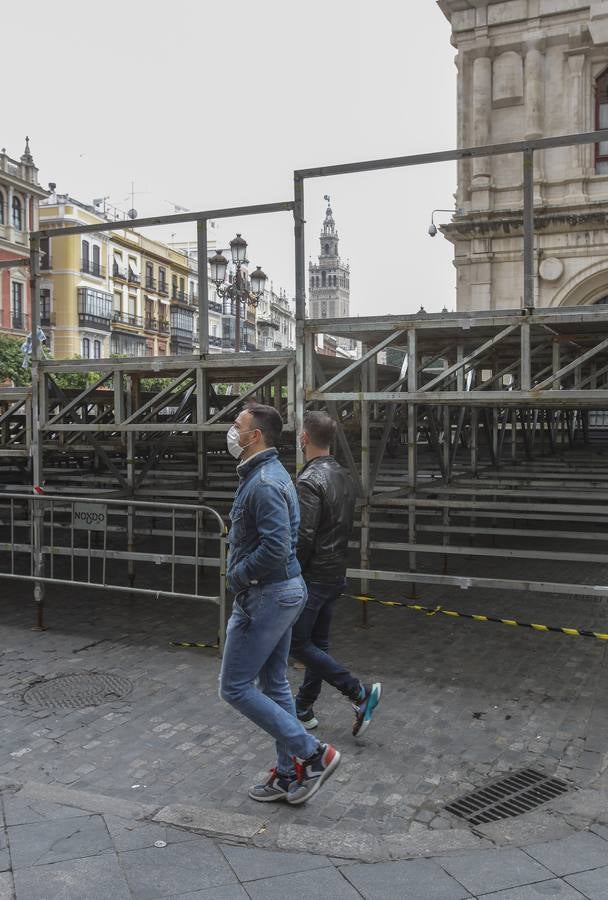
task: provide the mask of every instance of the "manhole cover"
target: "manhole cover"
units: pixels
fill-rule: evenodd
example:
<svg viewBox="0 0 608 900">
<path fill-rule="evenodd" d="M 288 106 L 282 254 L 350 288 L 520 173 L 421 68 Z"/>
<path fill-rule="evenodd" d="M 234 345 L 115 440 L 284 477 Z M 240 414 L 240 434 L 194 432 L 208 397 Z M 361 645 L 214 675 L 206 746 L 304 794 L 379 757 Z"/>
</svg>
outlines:
<svg viewBox="0 0 608 900">
<path fill-rule="evenodd" d="M 61 675 L 47 681 L 37 683 L 28 688 L 23 696 L 24 701 L 34 706 L 57 708 L 83 708 L 121 699 L 131 693 L 133 685 L 128 678 L 109 673 L 92 672 Z"/>
<path fill-rule="evenodd" d="M 449 812 L 466 820 L 473 825 L 482 824 L 523 814 L 553 799 L 569 790 L 569 785 L 565 782 L 532 769 L 524 769 L 496 780 L 485 787 L 474 791 L 444 807 Z"/>
</svg>

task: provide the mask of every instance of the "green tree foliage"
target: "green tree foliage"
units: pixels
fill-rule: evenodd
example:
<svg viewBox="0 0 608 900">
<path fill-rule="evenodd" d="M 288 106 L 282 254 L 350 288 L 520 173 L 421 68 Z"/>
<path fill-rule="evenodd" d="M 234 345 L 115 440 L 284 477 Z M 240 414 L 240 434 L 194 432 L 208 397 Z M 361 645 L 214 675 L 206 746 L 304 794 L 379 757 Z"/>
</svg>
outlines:
<svg viewBox="0 0 608 900">
<path fill-rule="evenodd" d="M 10 379 L 17 387 L 31 384 L 31 372 L 29 366 L 23 369 L 23 354 L 21 351 L 22 340 L 13 338 L 7 335 L 0 334 L 0 383 Z"/>
</svg>

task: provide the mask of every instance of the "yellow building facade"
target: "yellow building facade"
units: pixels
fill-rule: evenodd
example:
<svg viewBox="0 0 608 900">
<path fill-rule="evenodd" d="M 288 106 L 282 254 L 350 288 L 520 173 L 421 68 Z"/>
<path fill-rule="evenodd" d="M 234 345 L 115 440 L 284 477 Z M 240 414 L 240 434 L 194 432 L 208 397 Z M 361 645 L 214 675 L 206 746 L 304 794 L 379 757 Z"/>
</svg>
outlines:
<svg viewBox="0 0 608 900">
<path fill-rule="evenodd" d="M 100 212 L 65 195 L 54 194 L 40 206 L 40 227 L 51 233 L 42 243 L 41 279 L 41 323 L 48 336 L 54 358 L 101 358 L 111 356 L 146 356 L 194 352 L 196 333 L 197 275 L 186 254 L 136 232 L 123 230 L 54 237 L 51 230 L 72 225 L 96 224 L 107 221 Z"/>
</svg>

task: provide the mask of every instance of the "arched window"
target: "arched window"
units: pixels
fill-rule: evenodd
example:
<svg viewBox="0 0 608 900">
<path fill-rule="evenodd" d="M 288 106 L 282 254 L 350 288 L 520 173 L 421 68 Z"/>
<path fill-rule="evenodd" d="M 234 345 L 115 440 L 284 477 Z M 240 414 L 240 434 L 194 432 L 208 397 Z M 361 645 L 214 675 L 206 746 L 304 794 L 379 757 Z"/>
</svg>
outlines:
<svg viewBox="0 0 608 900">
<path fill-rule="evenodd" d="M 86 359 L 90 358 L 90 339 L 85 336 L 82 340 L 82 357 Z"/>
<path fill-rule="evenodd" d="M 96 359 L 100 359 L 101 357 L 101 344 L 100 340 L 95 340 L 93 345 L 94 357 Z"/>
<path fill-rule="evenodd" d="M 596 78 L 595 85 L 595 94 L 596 106 L 595 125 L 596 129 L 604 128 L 608 127 L 608 67 Z M 596 144 L 596 153 L 595 168 L 596 174 L 608 174 L 608 141 L 603 141 Z"/>
<path fill-rule="evenodd" d="M 325 245 L 325 254 L 328 255 L 329 253 L 329 245 L 327 242 Z"/>
<path fill-rule="evenodd" d="M 13 196 L 12 207 L 12 212 L 13 226 L 18 230 L 23 230 L 23 212 L 22 205 L 20 200 L 17 196 Z"/>
<path fill-rule="evenodd" d="M 322 271 L 321 276 L 321 283 L 324 288 L 326 285 L 326 272 L 324 271 Z"/>
</svg>

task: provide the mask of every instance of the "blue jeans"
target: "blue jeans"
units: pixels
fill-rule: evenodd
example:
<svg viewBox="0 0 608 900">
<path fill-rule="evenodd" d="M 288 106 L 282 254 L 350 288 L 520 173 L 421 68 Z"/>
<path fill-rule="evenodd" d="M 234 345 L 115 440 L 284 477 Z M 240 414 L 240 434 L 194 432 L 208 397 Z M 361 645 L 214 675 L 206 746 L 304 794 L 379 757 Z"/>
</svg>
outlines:
<svg viewBox="0 0 608 900">
<path fill-rule="evenodd" d="M 220 678 L 220 697 L 277 740 L 277 771 L 287 775 L 294 774 L 293 756 L 305 759 L 315 754 L 319 742 L 305 730 L 296 717 L 294 701 L 286 673 L 292 626 L 306 601 L 306 586 L 300 575 L 286 581 L 261 586 L 254 585 L 236 595 L 228 625 Z"/>
<path fill-rule="evenodd" d="M 296 697 L 296 707 L 298 711 L 304 711 L 314 704 L 320 693 L 323 681 L 326 681 L 352 700 L 358 700 L 362 683 L 342 664 L 329 655 L 329 635 L 335 602 L 344 590 L 345 582 L 341 582 L 330 584 L 307 582 L 308 599 L 302 612 L 292 631 L 291 656 L 306 665 L 305 677 Z"/>
</svg>

